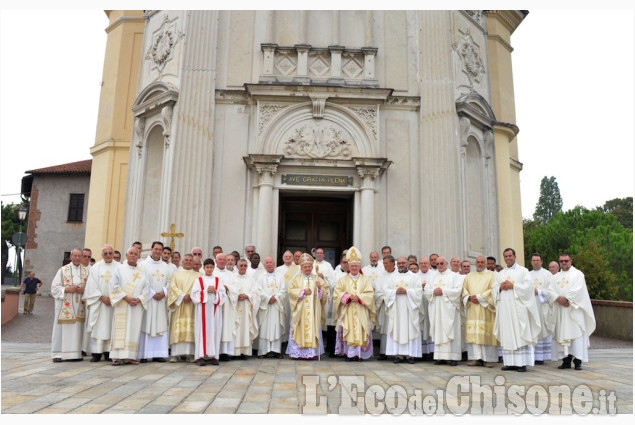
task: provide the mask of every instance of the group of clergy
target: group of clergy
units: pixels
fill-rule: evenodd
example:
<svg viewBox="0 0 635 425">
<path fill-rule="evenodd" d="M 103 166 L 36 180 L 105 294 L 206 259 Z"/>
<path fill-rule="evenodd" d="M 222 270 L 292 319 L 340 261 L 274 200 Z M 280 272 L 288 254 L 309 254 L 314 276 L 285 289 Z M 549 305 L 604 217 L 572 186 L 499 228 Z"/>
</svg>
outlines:
<svg viewBox="0 0 635 425">
<path fill-rule="evenodd" d="M 283 342 L 290 358 L 317 359 L 327 350 L 331 356 L 342 356 L 348 361 L 360 361 L 373 357 L 373 339 L 379 340 L 379 361 L 393 355 L 395 363 L 414 363 L 415 358 L 432 357 L 436 364 L 456 365 L 467 350 L 468 365 L 492 367 L 502 357 L 504 370 L 526 371 L 526 367 L 554 358 L 564 359 L 560 368 L 581 368 L 581 361 L 588 361 L 589 336 L 596 326 L 583 274 L 572 266 L 569 254 L 560 256 L 561 270 L 554 276 L 543 268 L 540 254 L 532 255 L 532 272 L 517 264 L 514 250 L 508 247 L 503 254 L 507 267 L 498 273 L 487 269 L 487 258 L 476 257 L 476 272 L 461 274 L 451 270 L 445 257 L 420 258 L 418 272 L 410 271 L 405 256 L 395 260 L 389 247 L 382 249 L 382 263 L 377 252 L 370 253 L 370 264 L 362 268 L 362 255 L 355 246 L 346 251 L 335 269 L 324 258 L 324 249 L 315 250 L 316 259 L 307 253 L 285 251 L 281 267 L 269 256 L 260 264 L 252 246 L 245 249 L 249 259 L 219 252 L 203 262 L 201 271 L 193 269 L 197 261 L 200 268 L 202 252 L 199 248 L 184 256 L 179 267 L 171 262 L 170 249 L 155 241 L 147 258 L 141 262 L 139 247 L 132 246 L 126 253 L 126 261 L 121 264 L 113 260 L 114 248 L 106 244 L 102 249 L 102 260 L 89 268 L 81 264 L 82 250 L 72 250 L 71 263 L 58 270 L 51 287 L 56 304 L 52 343 L 53 362 L 81 360 L 84 354 L 92 355 L 91 361 L 112 360 L 113 365 L 154 361 L 194 361 L 201 366 L 233 358 L 246 359 L 257 350 L 257 356 L 282 358 Z"/>
</svg>

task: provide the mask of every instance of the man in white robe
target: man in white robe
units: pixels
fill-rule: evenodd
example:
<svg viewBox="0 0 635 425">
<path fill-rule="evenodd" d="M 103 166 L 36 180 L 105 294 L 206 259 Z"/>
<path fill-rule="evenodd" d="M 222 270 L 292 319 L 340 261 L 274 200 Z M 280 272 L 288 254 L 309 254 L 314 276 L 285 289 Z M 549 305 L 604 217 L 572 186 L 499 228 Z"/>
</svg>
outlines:
<svg viewBox="0 0 635 425">
<path fill-rule="evenodd" d="M 238 272 L 231 284 L 227 284 L 227 299 L 223 316 L 223 327 L 220 353 L 236 357 L 245 360 L 252 356 L 252 342 L 258 335 L 257 314 L 259 307 L 260 299 L 257 293 L 256 283 L 246 273 L 248 266 L 247 259 L 240 259 L 237 264 Z"/>
<path fill-rule="evenodd" d="M 431 337 L 430 330 L 430 322 L 428 310 L 428 298 L 423 295 L 422 300 L 421 316 L 422 348 L 422 355 L 424 360 L 429 360 L 433 359 L 434 347 L 434 343 Z M 422 291 L 431 282 L 432 278 L 437 272 L 436 270 L 432 269 L 428 257 L 421 257 L 419 261 L 419 270 L 417 274 L 417 280 L 421 283 Z"/>
<path fill-rule="evenodd" d="M 176 362 L 180 358 L 189 361 L 194 361 L 195 339 L 195 311 L 190 294 L 195 281 L 202 275 L 193 270 L 193 256 L 187 253 L 182 260 L 183 270 L 178 270 L 171 276 L 168 288 L 168 297 L 167 304 L 168 308 L 171 313 L 169 342 L 170 346 L 170 362 Z"/>
<path fill-rule="evenodd" d="M 329 297 L 326 301 L 325 307 L 326 319 L 323 329 L 326 334 L 326 342 L 325 351 L 329 353 L 329 357 L 335 357 L 335 348 L 336 330 L 335 326 L 337 320 L 334 316 L 334 311 L 333 292 L 337 282 L 332 265 L 327 261 L 324 260 L 325 256 L 323 248 L 317 248 L 315 251 L 316 258 L 313 265 L 313 269 L 312 273 L 317 275 L 327 283 L 329 287 Z"/>
<path fill-rule="evenodd" d="M 370 253 L 369 258 L 370 263 L 362 268 L 362 274 L 368 278 L 375 292 L 380 273 L 383 271 L 383 264 L 379 262 L 379 256 L 378 252 L 374 251 Z M 381 337 L 381 333 L 377 330 L 377 326 L 375 326 L 372 333 L 373 337 L 373 341 L 377 341 L 378 346 L 380 343 Z"/>
<path fill-rule="evenodd" d="M 553 275 L 557 274 L 560 270 L 558 262 L 554 261 L 553 261 L 549 263 L 549 270 L 552 275 Z"/>
<path fill-rule="evenodd" d="M 294 255 L 288 250 L 283 253 L 283 265 L 276 268 L 276 273 L 277 273 L 284 277 L 285 287 L 288 288 L 291 281 L 296 275 L 300 273 L 300 268 L 294 261 Z M 287 313 L 285 320 L 284 331 L 282 337 L 282 343 L 287 342 L 289 337 L 289 328 L 291 317 L 289 299 L 288 295 L 285 299 L 285 310 Z"/>
<path fill-rule="evenodd" d="M 195 352 L 194 357 L 197 361 L 197 365 L 204 366 L 207 364 L 215 365 L 219 365 L 219 360 L 222 326 L 222 306 L 226 300 L 226 294 L 225 289 L 221 281 L 217 276 L 213 276 L 214 268 L 214 261 L 208 258 L 204 262 L 204 275 L 200 277 L 195 281 L 190 294 L 192 302 L 195 306 Z"/>
<path fill-rule="evenodd" d="M 380 334 L 380 344 L 378 361 L 387 360 L 386 350 L 388 327 L 388 313 L 387 308 L 388 298 L 385 290 L 388 286 L 393 275 L 398 273 L 395 264 L 395 258 L 390 254 L 383 257 L 383 269 L 378 278 L 374 291 L 374 295 L 376 318 L 375 330 Z"/>
<path fill-rule="evenodd" d="M 143 263 L 150 283 L 147 309 L 144 315 L 138 355 L 142 363 L 146 363 L 148 358 L 158 362 L 165 362 L 169 355 L 169 331 L 167 301 L 168 287 L 171 277 L 170 268 L 162 259 L 163 246 L 161 242 L 155 241 L 152 245 L 150 254 Z"/>
<path fill-rule="evenodd" d="M 126 253 L 127 264 L 118 267 L 118 278 L 110 283 L 110 297 L 113 308 L 113 319 L 111 339 L 110 357 L 113 361 L 112 365 L 131 364 L 139 364 L 137 360 L 143 315 L 148 303 L 149 282 L 144 268 L 138 264 L 139 254 L 137 248 L 131 247 Z"/>
<path fill-rule="evenodd" d="M 535 299 L 539 314 L 541 325 L 541 329 L 535 349 L 535 365 L 543 365 L 545 360 L 551 360 L 552 356 L 551 350 L 553 329 L 554 325 L 553 312 L 553 307 L 549 302 L 549 291 L 552 291 L 553 281 L 553 275 L 547 270 L 542 267 L 543 261 L 542 256 L 538 253 L 532 253 L 531 260 L 532 269 L 529 273 L 531 281 L 534 287 Z"/>
<path fill-rule="evenodd" d="M 251 261 L 248 261 L 247 275 L 252 278 L 256 283 L 260 276 L 265 273 L 265 269 L 263 265 L 260 260 L 261 260 L 260 255 L 255 252 L 251 254 Z"/>
<path fill-rule="evenodd" d="M 492 289 L 496 282 L 496 274 L 486 268 L 487 261 L 484 256 L 479 256 L 475 259 L 476 267 L 476 272 L 468 273 L 463 282 L 463 302 L 466 318 L 466 329 L 465 336 L 469 361 L 467 366 L 484 366 L 490 368 L 498 361 L 498 343 L 493 332 L 496 312 L 492 295 Z"/>
<path fill-rule="evenodd" d="M 499 272 L 496 284 L 492 290 L 493 298 L 496 305 L 496 315 L 494 327 L 494 333 L 501 346 L 504 366 L 501 370 L 515 370 L 519 372 L 526 372 L 528 366 L 534 366 L 534 349 L 540 329 L 540 321 L 535 301 L 533 285 L 530 280 L 528 270 L 516 263 L 516 255 L 514 249 L 508 248 L 502 253 L 507 267 Z"/>
<path fill-rule="evenodd" d="M 52 335 L 51 353 L 53 362 L 61 362 L 62 360 L 77 361 L 82 361 L 82 346 L 86 316 L 85 302 L 82 298 L 89 274 L 88 270 L 81 264 L 82 250 L 77 248 L 72 250 L 70 256 L 71 262 L 58 270 L 51 285 L 51 295 L 55 300 L 55 314 Z"/>
<path fill-rule="evenodd" d="M 572 359 L 576 370 L 582 370 L 581 363 L 588 361 L 589 338 L 596 328 L 596 323 L 584 275 L 581 271 L 575 268 L 572 264 L 571 255 L 564 253 L 559 256 L 561 271 L 554 276 L 553 293 L 551 301 L 555 307 L 554 313 L 555 323 L 552 354 L 556 359 L 563 359 L 563 363 L 557 368 L 562 369 L 571 368 Z"/>
<path fill-rule="evenodd" d="M 286 320 L 287 311 L 285 309 L 287 294 L 287 289 L 283 275 L 276 273 L 274 260 L 271 256 L 264 259 L 264 265 L 265 273 L 260 276 L 257 282 L 257 292 L 260 298 L 258 316 L 259 333 L 258 340 L 258 357 L 261 358 L 271 355 L 276 358 L 283 358 L 282 349 L 282 337 Z"/>
<path fill-rule="evenodd" d="M 177 270 L 177 266 L 172 263 L 172 249 L 168 246 L 164 246 L 162 253 L 162 259 L 168 266 L 168 272 L 170 276 Z M 169 282 L 169 277 L 168 280 Z"/>
<path fill-rule="evenodd" d="M 393 274 L 384 290 L 388 315 L 386 354 L 395 356 L 394 363 L 402 363 L 405 358 L 408 363 L 414 364 L 414 357 L 421 357 L 422 342 L 421 341 L 420 314 L 423 292 L 421 286 L 418 282 L 415 274 L 409 272 L 406 257 L 399 257 L 397 261 L 398 274 Z"/>
<path fill-rule="evenodd" d="M 430 321 L 430 333 L 435 345 L 434 358 L 436 365 L 445 364 L 448 360 L 450 366 L 456 366 L 461 359 L 463 340 L 461 326 L 461 308 L 462 278 L 458 275 L 447 269 L 448 264 L 446 257 L 437 257 L 437 271 L 432 278 L 431 282 L 424 288 L 424 294 L 428 300 L 428 309 Z"/>
<path fill-rule="evenodd" d="M 113 309 L 110 299 L 110 283 L 119 277 L 117 271 L 119 264 L 114 259 L 114 248 L 110 245 L 105 245 L 102 249 L 102 260 L 96 263 L 91 269 L 83 297 L 86 303 L 87 309 L 87 318 L 85 328 L 85 334 L 84 338 L 88 338 L 89 342 L 89 349 L 92 354 L 91 362 L 96 362 L 100 360 L 103 354 L 105 361 L 109 361 L 110 342 L 113 313 Z"/>
</svg>

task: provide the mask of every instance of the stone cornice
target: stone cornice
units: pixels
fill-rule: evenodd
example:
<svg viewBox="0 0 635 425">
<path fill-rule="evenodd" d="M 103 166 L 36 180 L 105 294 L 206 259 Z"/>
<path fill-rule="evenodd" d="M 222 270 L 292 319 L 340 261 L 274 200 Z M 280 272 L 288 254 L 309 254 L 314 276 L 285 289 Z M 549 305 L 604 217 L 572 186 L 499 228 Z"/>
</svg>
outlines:
<svg viewBox="0 0 635 425">
<path fill-rule="evenodd" d="M 111 139 L 106 140 L 97 144 L 90 148 L 90 154 L 94 156 L 101 154 L 109 150 L 129 150 L 130 146 L 130 140 L 115 140 L 111 138 Z"/>
<path fill-rule="evenodd" d="M 129 16 L 124 16 L 119 18 L 108 26 L 105 30 L 107 34 L 123 23 L 138 23 L 145 24 L 145 17 L 143 16 L 135 16 L 137 17 Z"/>
<path fill-rule="evenodd" d="M 305 101 L 312 96 L 324 96 L 330 100 L 334 98 L 362 100 L 366 100 L 366 103 L 384 103 L 392 93 L 394 89 L 380 88 L 323 86 L 315 85 L 308 86 L 293 84 L 244 84 L 245 88 L 250 97 L 257 100 L 268 99 L 274 99 L 282 97 L 287 99 L 292 98 L 298 98 L 298 100 Z"/>
<path fill-rule="evenodd" d="M 487 12 L 488 16 L 492 17 L 500 21 L 510 32 L 511 35 L 524 19 L 528 12 L 519 10 L 489 10 L 485 12 Z"/>
</svg>

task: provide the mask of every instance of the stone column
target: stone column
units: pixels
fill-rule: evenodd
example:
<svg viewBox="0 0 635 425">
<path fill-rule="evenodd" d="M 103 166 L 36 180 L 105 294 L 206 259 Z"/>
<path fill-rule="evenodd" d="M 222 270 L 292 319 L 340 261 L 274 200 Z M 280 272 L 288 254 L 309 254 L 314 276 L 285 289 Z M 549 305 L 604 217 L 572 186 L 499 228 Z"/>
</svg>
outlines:
<svg viewBox="0 0 635 425">
<path fill-rule="evenodd" d="M 328 47 L 331 54 L 331 74 L 328 83 L 333 84 L 344 84 L 345 81 L 341 74 L 342 62 L 342 53 L 344 50 L 343 46 L 334 45 Z"/>
<path fill-rule="evenodd" d="M 262 43 L 261 48 L 263 52 L 263 63 L 262 72 L 260 78 L 260 82 L 275 82 L 276 80 L 274 73 L 274 63 L 275 51 L 278 45 L 274 43 Z"/>
<path fill-rule="evenodd" d="M 374 249 L 375 239 L 375 202 L 374 198 L 375 188 L 375 180 L 379 175 L 380 171 L 380 167 L 368 167 L 357 165 L 358 175 L 363 179 L 360 187 L 361 197 L 361 207 L 360 218 L 361 224 L 360 239 L 360 248 L 363 254 L 367 255 Z"/>
<path fill-rule="evenodd" d="M 364 55 L 364 76 L 362 84 L 368 86 L 379 86 L 378 81 L 375 76 L 375 59 L 378 49 L 373 47 L 363 47 L 362 51 Z"/>
<path fill-rule="evenodd" d="M 256 210 L 257 218 L 257 223 L 255 243 L 259 252 L 263 258 L 267 256 L 275 256 L 275 243 L 272 238 L 272 220 L 277 218 L 277 213 L 274 218 L 273 209 L 273 179 L 282 156 L 276 155 L 263 155 L 253 154 L 243 158 L 248 167 L 258 175 L 258 205 Z"/>
</svg>

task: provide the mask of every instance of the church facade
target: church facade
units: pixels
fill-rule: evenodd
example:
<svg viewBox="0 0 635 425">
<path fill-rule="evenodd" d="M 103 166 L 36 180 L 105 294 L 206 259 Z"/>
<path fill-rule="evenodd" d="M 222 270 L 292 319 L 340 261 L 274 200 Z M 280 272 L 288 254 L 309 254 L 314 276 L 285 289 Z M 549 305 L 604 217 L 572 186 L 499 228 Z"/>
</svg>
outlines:
<svg viewBox="0 0 635 425">
<path fill-rule="evenodd" d="M 174 242 L 180 252 L 199 245 L 207 255 L 214 245 L 241 252 L 246 243 L 254 244 L 261 257 L 272 256 L 279 262 L 285 249 L 324 248 L 327 257 L 337 262 L 340 251 L 354 244 L 366 255 L 389 244 L 398 255 L 437 253 L 472 260 L 479 255 L 500 255 L 501 248 L 512 246 L 522 253 L 522 223 L 519 188 L 520 163 L 518 159 L 511 64 L 510 36 L 527 13 L 518 11 L 181 11 L 109 12 L 110 26 L 97 137 L 94 149 L 86 244 L 97 251 L 104 242 L 123 250 L 137 239 L 147 248 L 156 240 L 173 225 L 183 236 Z M 106 84 L 114 62 L 129 82 L 127 86 Z M 98 170 L 109 179 L 94 182 Z"/>
</svg>

